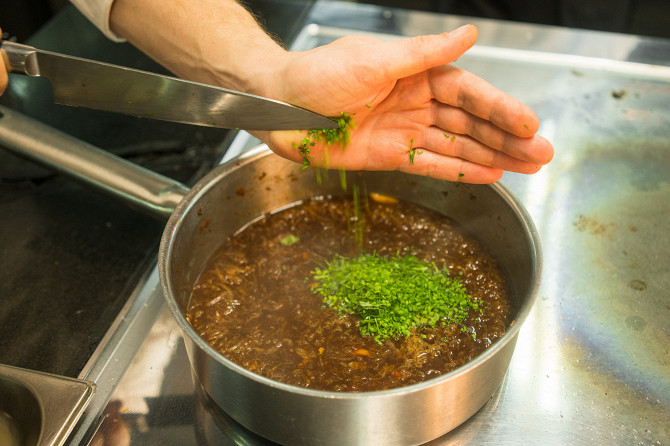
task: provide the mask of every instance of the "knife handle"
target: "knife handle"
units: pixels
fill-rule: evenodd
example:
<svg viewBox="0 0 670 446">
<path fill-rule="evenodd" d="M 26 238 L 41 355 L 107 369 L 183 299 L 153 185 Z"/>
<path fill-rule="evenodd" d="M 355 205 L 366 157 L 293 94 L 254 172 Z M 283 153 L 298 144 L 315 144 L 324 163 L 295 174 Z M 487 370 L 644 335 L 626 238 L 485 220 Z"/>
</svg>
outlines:
<svg viewBox="0 0 670 446">
<path fill-rule="evenodd" d="M 31 75 L 32 76 L 39 76 L 39 69 L 35 55 L 36 49 L 30 46 L 8 41 L 0 41 L 0 52 L 4 53 L 7 64 L 7 71 L 11 73 Z"/>
</svg>

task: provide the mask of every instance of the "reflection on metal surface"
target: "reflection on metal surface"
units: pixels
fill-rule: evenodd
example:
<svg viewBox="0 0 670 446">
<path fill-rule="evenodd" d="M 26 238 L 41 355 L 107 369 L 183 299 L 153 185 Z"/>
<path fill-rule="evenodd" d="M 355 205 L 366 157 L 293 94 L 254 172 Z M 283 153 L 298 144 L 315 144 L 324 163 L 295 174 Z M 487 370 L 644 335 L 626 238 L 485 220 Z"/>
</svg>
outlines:
<svg viewBox="0 0 670 446">
<path fill-rule="evenodd" d="M 465 444 L 622 444 L 662 445 L 670 443 L 670 308 L 669 239 L 670 199 L 670 41 L 664 40 L 472 19 L 480 31 L 478 44 L 489 49 L 461 57 L 457 64 L 526 102 L 538 113 L 542 124 L 540 131 L 554 143 L 557 155 L 552 163 L 533 177 L 506 173 L 502 180 L 525 203 L 540 233 L 544 254 L 544 273 L 538 299 L 519 336 L 507 377 L 496 397 L 466 423 L 430 445 Z M 207 422 L 193 414 L 200 410 L 182 345 L 177 341 L 160 370 L 146 363 L 138 370 L 133 365 L 122 382 L 124 391 L 112 397 L 121 403 L 120 417 L 130 424 L 131 444 L 202 444 L 206 429 L 227 432 L 218 444 L 259 444 L 259 438 L 249 439 L 221 420 Z M 317 2 L 309 19 L 318 25 L 306 30 L 296 41 L 301 49 L 328 42 L 342 34 L 364 31 L 390 37 L 450 31 L 470 19 L 343 3 Z M 161 382 L 160 392 L 146 397 L 148 413 L 123 412 L 125 398 L 144 396 L 129 377 L 146 372 Z M 546 53 L 542 64 L 518 60 L 490 56 L 496 47 Z M 167 340 L 153 339 L 144 343 L 137 357 L 147 358 L 165 348 Z M 152 330 L 167 331 L 176 324 L 164 312 Z M 242 150 L 256 143 L 235 142 Z M 579 56 L 579 67 L 570 64 Z M 600 64 L 605 58 L 617 63 Z M 552 53 L 567 55 L 552 59 Z M 326 25 L 329 35 L 320 34 Z"/>
<path fill-rule="evenodd" d="M 199 439 L 199 444 L 212 446 L 224 444 L 237 445 L 273 445 L 276 444 L 254 433 L 238 423 L 222 410 L 218 406 L 204 390 L 201 385 L 194 383 L 195 391 L 197 396 L 196 417 L 202 428 L 195 431 Z M 470 443 L 477 440 L 477 432 L 489 413 L 495 410 L 504 392 L 505 382 L 504 380 L 500 388 L 486 404 L 469 420 L 442 438 L 425 444 L 427 445 L 442 444 L 447 440 L 452 446 Z"/>
<path fill-rule="evenodd" d="M 201 429 L 195 431 L 196 435 L 199 439 L 199 443 L 203 445 L 211 446 L 223 444 L 238 445 L 255 445 L 262 446 L 275 444 L 268 440 L 254 433 L 238 423 L 222 410 L 218 406 L 205 391 L 196 381 L 194 385 L 197 397 L 196 412 L 196 418 L 201 426 Z"/>
</svg>

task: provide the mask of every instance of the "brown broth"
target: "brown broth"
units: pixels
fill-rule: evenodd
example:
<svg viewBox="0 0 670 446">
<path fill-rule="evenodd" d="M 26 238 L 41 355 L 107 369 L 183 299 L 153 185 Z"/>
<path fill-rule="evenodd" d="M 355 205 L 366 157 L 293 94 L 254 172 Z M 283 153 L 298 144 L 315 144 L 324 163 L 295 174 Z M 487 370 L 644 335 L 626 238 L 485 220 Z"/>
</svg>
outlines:
<svg viewBox="0 0 670 446">
<path fill-rule="evenodd" d="M 481 300 L 486 309 L 482 315 L 472 313 L 466 321 L 467 333 L 454 325 L 440 325 L 424 331 L 425 339 L 414 330 L 412 335 L 377 344 L 368 336 L 360 335 L 356 316 L 343 317 L 323 305 L 321 298 L 310 291 L 310 271 L 332 259 L 335 253 L 350 257 L 359 253 L 353 233 L 353 205 L 349 198 L 319 198 L 268 216 L 226 241 L 209 261 L 193 291 L 186 317 L 203 339 L 230 360 L 255 373 L 280 382 L 308 388 L 335 391 L 373 391 L 406 386 L 439 376 L 467 363 L 504 334 L 510 321 L 511 301 L 504 275 L 493 258 L 472 238 L 460 231 L 452 221 L 442 215 L 409 203 L 383 204 L 370 201 L 364 227 L 364 250 L 382 255 L 411 254 L 425 261 L 443 265 L 455 274 L 460 274 L 469 294 Z M 289 246 L 279 243 L 287 234 L 299 237 L 299 242 Z"/>
</svg>

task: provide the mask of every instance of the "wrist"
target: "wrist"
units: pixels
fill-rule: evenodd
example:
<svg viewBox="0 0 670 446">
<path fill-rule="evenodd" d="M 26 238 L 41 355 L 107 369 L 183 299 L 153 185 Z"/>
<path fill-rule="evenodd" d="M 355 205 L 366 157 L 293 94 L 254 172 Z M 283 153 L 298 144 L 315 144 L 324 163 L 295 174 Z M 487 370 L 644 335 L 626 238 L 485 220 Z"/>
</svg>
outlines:
<svg viewBox="0 0 670 446">
<path fill-rule="evenodd" d="M 268 41 L 261 37 L 257 40 L 243 43 L 231 54 L 213 56 L 204 64 L 211 73 L 210 83 L 224 87 L 248 93 L 273 99 L 282 100 L 281 85 L 281 78 L 279 74 L 290 58 L 290 53 L 273 41 Z"/>
</svg>

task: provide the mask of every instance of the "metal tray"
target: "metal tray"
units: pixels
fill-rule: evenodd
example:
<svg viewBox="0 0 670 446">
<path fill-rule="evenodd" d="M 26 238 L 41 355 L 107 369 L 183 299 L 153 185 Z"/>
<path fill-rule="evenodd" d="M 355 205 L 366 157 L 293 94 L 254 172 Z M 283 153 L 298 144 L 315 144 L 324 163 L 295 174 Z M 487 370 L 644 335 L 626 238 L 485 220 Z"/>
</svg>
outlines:
<svg viewBox="0 0 670 446">
<path fill-rule="evenodd" d="M 4 446 L 58 446 L 63 444 L 87 405 L 95 390 L 95 384 L 87 381 L 75 379 L 0 364 L 0 443 Z"/>
</svg>

